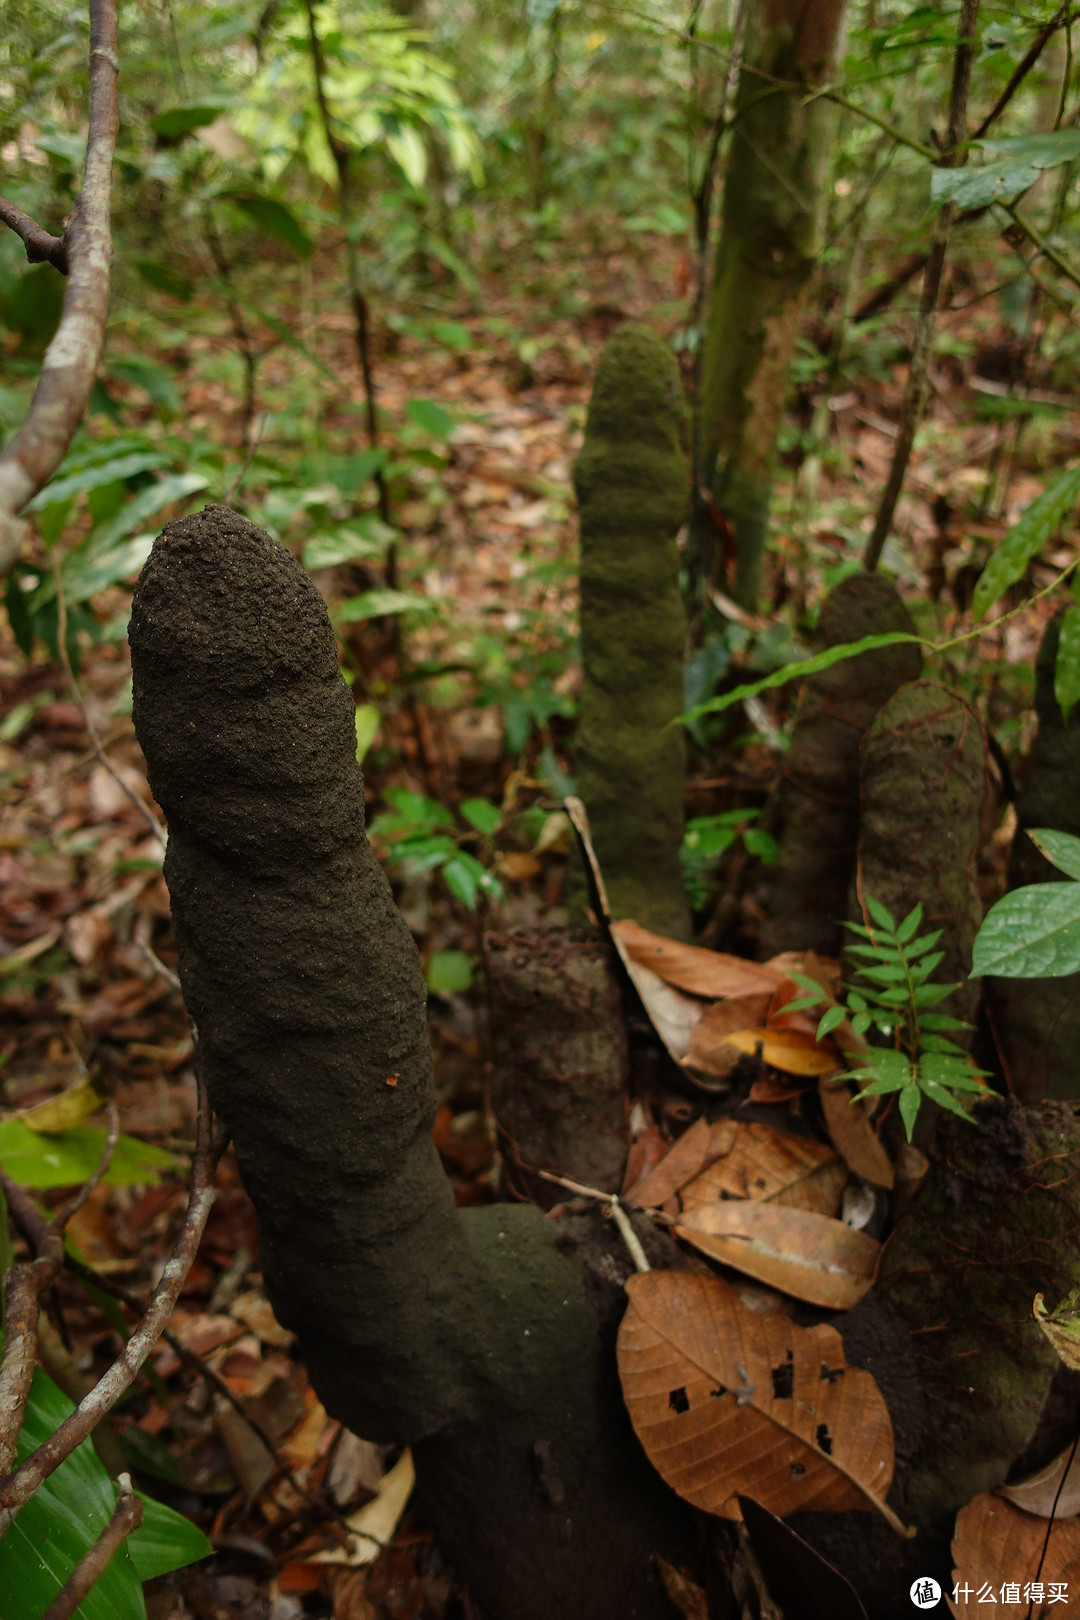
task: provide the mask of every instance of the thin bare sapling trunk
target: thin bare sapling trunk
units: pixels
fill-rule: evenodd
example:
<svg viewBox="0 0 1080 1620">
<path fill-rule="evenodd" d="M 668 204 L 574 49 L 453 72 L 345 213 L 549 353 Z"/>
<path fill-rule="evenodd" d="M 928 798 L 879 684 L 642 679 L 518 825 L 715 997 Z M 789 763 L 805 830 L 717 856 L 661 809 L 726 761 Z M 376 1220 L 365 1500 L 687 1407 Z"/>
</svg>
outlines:
<svg viewBox="0 0 1080 1620">
<path fill-rule="evenodd" d="M 617 1387 L 611 1345 L 621 1294 L 590 1280 L 569 1228 L 528 1205 L 457 1211 L 430 1136 L 435 1104 L 419 955 L 364 834 L 363 784 L 355 753 L 352 700 L 338 669 L 334 638 L 320 594 L 287 550 L 233 512 L 211 508 L 166 526 L 136 588 L 131 625 L 136 728 L 170 832 L 166 861 L 185 1000 L 199 1029 L 203 1069 L 214 1106 L 231 1130 L 242 1174 L 259 1216 L 261 1265 L 276 1314 L 298 1334 L 313 1383 L 328 1409 L 361 1436 L 413 1445 L 427 1513 L 451 1558 L 492 1620 L 619 1620 L 668 1614 L 650 1555 L 680 1543 L 685 1511 L 651 1473 L 632 1436 Z"/>
</svg>

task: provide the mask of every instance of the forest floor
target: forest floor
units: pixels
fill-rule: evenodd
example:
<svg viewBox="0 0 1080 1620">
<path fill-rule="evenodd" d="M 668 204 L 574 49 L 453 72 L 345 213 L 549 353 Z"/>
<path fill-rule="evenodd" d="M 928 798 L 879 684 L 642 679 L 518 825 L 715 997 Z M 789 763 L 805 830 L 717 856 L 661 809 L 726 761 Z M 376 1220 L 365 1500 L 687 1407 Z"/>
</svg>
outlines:
<svg viewBox="0 0 1080 1620">
<path fill-rule="evenodd" d="M 557 701 L 574 697 L 575 529 L 571 480 L 594 365 L 605 338 L 624 315 L 652 319 L 670 336 L 684 307 L 685 265 L 663 241 L 587 262 L 579 317 L 551 316 L 544 299 L 485 285 L 482 314 L 453 312 L 472 337 L 466 353 L 381 329 L 377 363 L 380 405 L 396 420 L 410 397 L 436 400 L 455 417 L 444 468 L 418 472 L 400 509 L 402 586 L 444 603 L 407 647 L 411 660 L 498 665 L 504 686 L 449 671 L 403 696 L 388 643 L 371 659 L 365 677 L 383 720 L 366 768 L 370 816 L 389 785 L 408 786 L 450 805 L 477 793 L 501 803 L 513 772 L 524 795 L 544 804 L 573 763 Z M 77 1249 L 103 1276 L 144 1297 L 167 1255 L 182 1212 L 195 1109 L 191 1034 L 169 971 L 175 967 L 160 847 L 139 807 L 151 802 L 127 707 L 130 673 L 125 642 L 86 648 L 78 702 L 60 666 L 21 655 L 6 635 L 0 638 L 0 995 L 4 1105 L 9 1118 L 89 1077 L 116 1100 L 123 1130 L 174 1155 L 175 1168 L 155 1180 L 99 1187 L 68 1228 Z M 344 1434 L 320 1405 L 261 1291 L 254 1218 L 230 1154 L 218 1169 L 216 1202 L 172 1325 L 194 1362 L 163 1345 L 115 1421 L 147 1485 L 204 1526 L 219 1551 L 211 1564 L 162 1582 L 149 1598 L 151 1618 L 261 1620 L 332 1614 L 340 1620 L 435 1620 L 477 1612 L 442 1564 L 424 1525 L 406 1513 L 390 1545 L 367 1565 L 350 1553 L 341 1522 L 376 1491 L 391 1457 Z M 1078 437 L 1080 416 L 1061 407 L 1051 372 L 1030 379 L 1041 395 L 1017 447 L 1014 416 L 986 408 L 1012 395 L 1022 343 L 1002 327 L 995 300 L 971 301 L 970 278 L 957 277 L 935 364 L 930 422 L 919 440 L 889 557 L 905 593 L 921 596 L 920 622 L 943 634 L 959 623 L 982 559 Z M 886 352 L 912 325 L 911 294 L 854 340 L 841 387 L 830 403 L 831 443 L 812 521 L 801 523 L 794 442 L 810 421 L 811 382 L 797 387 L 778 490 L 774 601 L 820 599 L 823 583 L 856 554 L 887 470 L 904 371 Z M 486 1043 L 482 986 L 431 1000 L 440 1103 L 435 1137 L 462 1203 L 496 1197 L 499 1173 L 485 1100 Z M 473 915 L 436 886 L 403 897 L 423 955 L 456 949 L 476 958 L 480 930 L 562 921 L 563 848 L 536 851 L 520 840 L 498 857 L 507 899 Z M 1029 733 L 1030 664 L 1042 619 L 1037 609 L 954 656 L 947 678 L 974 694 L 1010 757 L 1022 756 Z M 688 807 L 696 816 L 761 802 L 780 765 L 775 735 L 731 735 L 693 763 Z M 323 310 L 301 335 L 338 379 L 322 427 L 338 444 L 358 449 L 359 391 L 349 322 L 339 307 Z M 228 334 L 193 340 L 182 382 L 188 426 L 236 445 L 237 399 L 212 365 Z M 78 1368 L 96 1376 L 120 1348 L 115 1324 L 65 1275 L 57 1300 Z M 519 758 L 506 745 L 506 693 L 525 699 L 542 676 L 554 702 Z M 296 352 L 277 347 L 259 373 L 263 408 L 290 392 Z M 276 1445 L 272 1455 L 241 1413 L 254 1413 Z M 792 699 L 781 693 L 770 711 L 781 729 Z M 106 618 L 128 600 L 119 588 L 100 606 Z M 987 884 L 1000 882 L 1000 862 L 989 861 Z"/>
</svg>

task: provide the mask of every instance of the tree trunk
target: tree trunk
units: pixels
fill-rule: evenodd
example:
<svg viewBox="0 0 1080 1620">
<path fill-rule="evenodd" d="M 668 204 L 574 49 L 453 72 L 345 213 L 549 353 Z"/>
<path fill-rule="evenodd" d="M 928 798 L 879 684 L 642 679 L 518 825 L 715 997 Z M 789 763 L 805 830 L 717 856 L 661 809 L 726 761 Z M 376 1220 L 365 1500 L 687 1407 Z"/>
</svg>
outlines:
<svg viewBox="0 0 1080 1620">
<path fill-rule="evenodd" d="M 691 1516 L 652 1472 L 632 1435 L 616 1382 L 612 1341 L 622 1302 L 608 1256 L 589 1266 L 595 1242 L 525 1206 L 457 1211 L 430 1136 L 435 1104 L 419 955 L 364 834 L 363 784 L 355 756 L 352 700 L 338 670 L 333 632 L 317 589 L 285 548 L 229 510 L 211 508 L 166 526 L 138 583 L 131 622 L 136 727 L 155 795 L 170 820 L 166 864 L 185 1001 L 199 1030 L 200 1060 L 214 1107 L 231 1130 L 242 1175 L 258 1214 L 262 1273 L 277 1317 L 297 1333 L 313 1384 L 328 1410 L 361 1436 L 414 1445 L 422 1498 L 446 1551 L 491 1620 L 658 1618 L 671 1615 L 651 1558 L 654 1550 L 686 1563 Z"/>
<path fill-rule="evenodd" d="M 705 336 L 697 485 L 713 505 L 697 498 L 692 569 L 699 593 L 715 573 L 718 523 L 733 537 L 736 562 L 735 597 L 746 609 L 756 609 L 762 577 L 775 450 L 802 300 L 819 251 L 833 109 L 823 97 L 807 102 L 807 93 L 832 75 L 843 26 L 844 0 L 755 0 L 749 12 L 732 142 L 728 157 L 716 267 Z M 777 88 L 775 81 L 799 86 L 798 90 Z"/>
</svg>

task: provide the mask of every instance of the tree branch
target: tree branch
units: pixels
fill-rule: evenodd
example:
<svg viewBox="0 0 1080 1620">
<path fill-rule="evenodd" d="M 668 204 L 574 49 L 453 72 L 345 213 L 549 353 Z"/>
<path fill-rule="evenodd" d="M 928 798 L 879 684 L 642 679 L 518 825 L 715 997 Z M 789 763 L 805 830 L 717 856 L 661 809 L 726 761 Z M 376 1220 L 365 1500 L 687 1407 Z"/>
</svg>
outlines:
<svg viewBox="0 0 1080 1620">
<path fill-rule="evenodd" d="M 71 1414 L 19 1467 L 0 1478 L 0 1536 L 39 1486 L 88 1435 L 134 1381 L 161 1336 L 193 1262 L 213 1200 L 212 1177 L 224 1140 L 211 1130 L 211 1112 L 200 1073 L 196 1145 L 192 1163 L 189 1203 L 181 1232 L 143 1316 L 118 1358 Z M 13 1188 L 16 1214 L 22 1225 L 20 1203 L 31 1204 L 21 1189 Z M 57 1230 L 46 1223 L 55 1234 L 60 1253 L 56 1269 L 62 1263 L 63 1247 Z"/>
<path fill-rule="evenodd" d="M 1072 0 L 1066 0 L 1052 19 L 1041 28 L 1022 60 L 1018 63 L 994 105 L 984 118 L 970 138 L 974 141 L 980 140 L 1009 103 L 1025 77 L 1035 65 L 1051 36 L 1062 25 Z"/>
<path fill-rule="evenodd" d="M 118 125 L 117 94 L 117 28 L 115 0 L 90 0 L 89 127 L 82 192 L 64 237 L 68 263 L 68 278 L 59 326 L 47 350 L 34 397 L 25 420 L 0 455 L 0 578 L 11 571 L 27 529 L 19 514 L 50 479 L 61 462 L 84 415 L 104 343 L 109 300 L 111 235 L 110 216 L 112 165 Z"/>
<path fill-rule="evenodd" d="M 0 198 L 0 220 L 16 233 L 23 241 L 28 262 L 32 264 L 49 263 L 63 275 L 67 277 L 69 270 L 66 237 L 56 237 L 39 225 L 27 214 L 4 198 Z"/>
<path fill-rule="evenodd" d="M 130 1476 L 124 1472 L 118 1478 L 119 1494 L 115 1511 L 102 1532 L 73 1570 L 67 1581 L 42 1616 L 42 1620 L 69 1620 L 103 1574 L 126 1537 L 140 1526 L 143 1516 L 143 1503 L 134 1493 Z"/>
</svg>

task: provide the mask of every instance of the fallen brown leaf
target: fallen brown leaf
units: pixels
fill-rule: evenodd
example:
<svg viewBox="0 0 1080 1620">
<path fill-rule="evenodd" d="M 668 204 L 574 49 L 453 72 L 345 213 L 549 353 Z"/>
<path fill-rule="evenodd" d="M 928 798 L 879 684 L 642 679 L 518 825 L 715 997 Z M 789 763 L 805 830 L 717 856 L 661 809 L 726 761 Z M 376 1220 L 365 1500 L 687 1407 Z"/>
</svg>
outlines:
<svg viewBox="0 0 1080 1620">
<path fill-rule="evenodd" d="M 893 1166 L 874 1130 L 866 1103 L 852 1103 L 855 1087 L 843 1079 L 822 1076 L 819 1082 L 819 1096 L 825 1120 L 831 1139 L 848 1166 L 855 1174 L 877 1186 L 892 1188 L 894 1180 Z"/>
<path fill-rule="evenodd" d="M 740 1048 L 729 1043 L 728 1035 L 762 1024 L 766 1019 L 770 998 L 767 991 L 736 995 L 720 1001 L 707 1008 L 691 1032 L 689 1045 L 683 1063 L 685 1067 L 697 1069 L 719 1078 L 727 1078 L 745 1053 Z"/>
<path fill-rule="evenodd" d="M 696 1177 L 713 1161 L 728 1153 L 736 1137 L 737 1127 L 731 1119 L 722 1119 L 712 1126 L 702 1117 L 693 1123 L 673 1145 L 657 1166 L 627 1194 L 627 1201 L 639 1208 L 658 1207 Z"/>
<path fill-rule="evenodd" d="M 673 1231 L 706 1254 L 796 1298 L 831 1309 L 848 1310 L 871 1288 L 881 1247 L 875 1240 L 840 1221 L 797 1208 L 730 1199 L 718 1203 L 699 1205 L 685 1212 Z"/>
<path fill-rule="evenodd" d="M 631 1277 L 626 1285 L 630 1302 L 618 1336 L 618 1364 L 624 1395 L 634 1428 L 653 1464 L 671 1487 L 696 1506 L 730 1520 L 742 1517 L 736 1496 L 747 1493 L 779 1517 L 799 1511 L 877 1510 L 896 1529 L 904 1529 L 884 1500 L 893 1472 L 893 1433 L 888 1411 L 872 1375 L 847 1365 L 838 1333 L 825 1325 L 803 1330 L 782 1316 L 759 1316 L 740 1305 L 734 1291 L 720 1279 L 693 1273 L 655 1271 Z"/>
<path fill-rule="evenodd" d="M 770 997 L 783 975 L 774 968 L 741 958 L 688 945 L 653 934 L 630 918 L 612 923 L 611 930 L 632 961 L 650 969 L 668 984 L 702 997 L 716 999 L 737 995 L 767 993 Z"/>
<path fill-rule="evenodd" d="M 958 1512 L 952 1545 L 953 1575 L 960 1602 L 948 1598 L 950 1611 L 956 1616 L 969 1615 L 975 1603 L 979 1614 L 998 1620 L 1040 1620 L 1057 1615 L 1060 1598 L 1049 1604 L 1052 1587 L 1064 1585 L 1067 1604 L 1069 1585 L 1080 1581 L 1080 1519 L 1054 1521 L 1037 1581 L 1043 1587 L 1041 1598 L 1033 1600 L 1025 1588 L 1036 1579 L 1047 1528 L 1046 1520 L 1026 1513 L 995 1494 L 980 1493 Z M 979 1598 L 981 1590 L 993 1595 Z"/>
<path fill-rule="evenodd" d="M 767 1026 L 733 1032 L 726 1037 L 726 1042 L 741 1052 L 752 1055 L 760 1050 L 764 1062 L 786 1073 L 804 1076 L 812 1076 L 836 1072 L 839 1062 L 838 1054 L 828 1040 L 817 1042 L 813 1034 L 795 1030 L 778 1029 Z"/>
<path fill-rule="evenodd" d="M 1080 1451 L 1070 1445 L 1065 1451 L 1028 1479 L 1012 1485 L 1002 1485 L 996 1493 L 1028 1513 L 1044 1519 L 1054 1518 L 1064 1520 L 1074 1516 L 1080 1511 Z"/>
<path fill-rule="evenodd" d="M 848 1170 L 833 1148 L 810 1138 L 778 1130 L 761 1122 L 733 1122 L 733 1138 L 728 1151 L 706 1167 L 680 1191 L 684 1210 L 726 1199 L 747 1199 L 809 1210 L 828 1217 L 837 1214 Z"/>
</svg>

